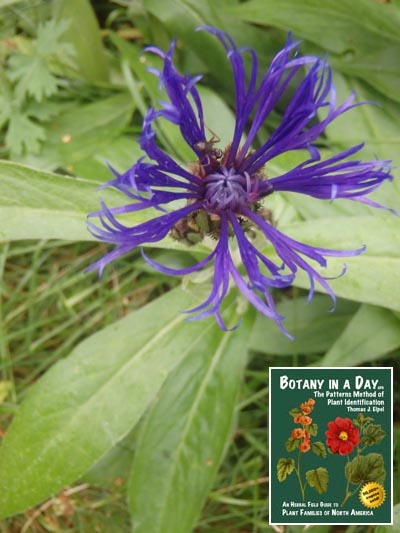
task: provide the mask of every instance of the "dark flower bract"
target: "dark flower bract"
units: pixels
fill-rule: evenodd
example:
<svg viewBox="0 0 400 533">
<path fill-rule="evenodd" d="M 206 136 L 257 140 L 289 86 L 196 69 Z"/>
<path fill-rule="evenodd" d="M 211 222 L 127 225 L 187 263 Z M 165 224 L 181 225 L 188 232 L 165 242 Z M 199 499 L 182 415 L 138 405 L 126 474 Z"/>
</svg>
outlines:
<svg viewBox="0 0 400 533">
<path fill-rule="evenodd" d="M 275 56 L 266 72 L 261 76 L 255 51 L 248 48 L 239 49 L 229 35 L 214 28 L 201 28 L 214 34 L 225 48 L 232 67 L 235 90 L 236 122 L 231 141 L 226 147 L 218 147 L 218 132 L 211 134 L 204 123 L 202 103 L 196 85 L 201 77 L 180 75 L 173 63 L 174 41 L 166 53 L 153 46 L 147 50 L 162 57 L 163 66 L 160 71 L 153 69 L 168 97 L 168 101 L 161 101 L 159 109 L 150 108 L 144 119 L 140 143 L 144 156 L 123 174 L 114 171 L 114 178 L 106 184 L 117 189 L 127 197 L 127 204 L 112 208 L 103 203 L 100 210 L 89 215 L 89 229 L 99 239 L 117 246 L 92 266 L 102 272 L 106 264 L 137 247 L 159 241 L 169 234 L 183 243 L 194 244 L 207 235 L 216 241 L 211 253 L 195 265 L 180 269 L 173 269 L 160 264 L 143 253 L 145 260 L 154 268 L 166 274 L 175 275 L 190 274 L 210 264 L 214 266 L 211 293 L 202 304 L 188 312 L 195 313 L 190 320 L 214 315 L 221 328 L 226 329 L 221 314 L 221 306 L 232 280 L 244 296 L 257 310 L 275 321 L 286 335 L 281 316 L 277 312 L 271 290 L 290 286 L 299 268 L 308 274 L 311 300 L 317 282 L 335 300 L 333 290 L 315 266 L 325 267 L 329 256 L 345 257 L 360 254 L 364 247 L 354 250 L 338 250 L 315 247 L 297 241 L 282 233 L 271 221 L 267 197 L 277 191 L 288 191 L 330 201 L 340 198 L 361 202 L 374 207 L 383 207 L 365 197 L 386 180 L 391 179 L 389 161 L 362 161 L 353 158 L 363 146 L 357 145 L 323 160 L 315 142 L 328 125 L 340 115 L 354 107 L 354 94 L 338 106 L 330 68 L 325 61 L 316 57 L 299 55 L 290 35 L 283 49 Z M 193 160 L 185 169 L 157 144 L 154 123 L 159 118 L 178 126 L 183 138 L 193 151 Z M 269 162 L 286 151 L 306 149 L 309 155 L 301 164 L 277 177 L 267 178 Z M 260 129 L 296 77 L 296 88 L 287 105 L 279 124 L 267 139 L 255 141 Z M 155 207 L 159 213 L 155 218 L 131 227 L 123 224 L 123 214 Z M 259 235 L 273 246 L 279 259 L 277 264 L 263 254 L 255 244 L 255 235 Z M 247 76 L 243 57 L 248 53 L 252 62 Z"/>
<path fill-rule="evenodd" d="M 338 417 L 333 421 L 328 422 L 328 431 L 326 431 L 326 443 L 332 453 L 337 453 L 340 455 L 349 455 L 353 450 L 353 448 L 359 444 L 359 431 L 353 424 L 349 418 Z"/>
</svg>

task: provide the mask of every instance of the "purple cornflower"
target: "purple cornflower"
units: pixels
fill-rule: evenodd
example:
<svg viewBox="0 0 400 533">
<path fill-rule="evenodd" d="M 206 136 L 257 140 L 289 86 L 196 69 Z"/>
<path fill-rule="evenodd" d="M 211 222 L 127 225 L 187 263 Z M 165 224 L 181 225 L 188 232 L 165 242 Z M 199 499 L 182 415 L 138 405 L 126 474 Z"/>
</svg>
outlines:
<svg viewBox="0 0 400 533">
<path fill-rule="evenodd" d="M 150 109 L 144 119 L 140 145 L 149 160 L 142 158 L 122 175 L 113 170 L 115 178 L 104 186 L 113 186 L 127 196 L 128 204 L 110 209 L 103 202 L 100 210 L 89 215 L 100 219 L 100 227 L 89 221 L 89 229 L 98 239 L 115 244 L 116 248 L 89 268 L 102 272 L 106 264 L 137 247 L 163 239 L 168 234 L 185 243 L 199 242 L 206 234 L 212 236 L 216 242 L 214 249 L 207 257 L 192 266 L 177 270 L 160 264 L 142 253 L 146 261 L 154 268 L 166 274 L 181 275 L 192 273 L 213 262 L 214 270 L 211 292 L 204 303 L 186 312 L 195 313 L 191 320 L 214 314 L 220 327 L 226 329 L 220 313 L 222 303 L 229 290 L 230 278 L 256 309 L 276 322 L 284 333 L 289 336 L 282 325 L 283 316 L 278 315 L 270 289 L 287 287 L 292 283 L 298 269 L 304 270 L 309 276 L 311 300 L 317 281 L 335 299 L 334 293 L 324 277 L 314 268 L 313 263 L 325 267 L 329 256 L 347 257 L 360 254 L 365 247 L 354 250 L 334 250 L 310 246 L 286 236 L 271 223 L 269 212 L 262 204 L 263 200 L 275 191 L 289 191 L 331 201 L 337 198 L 345 198 L 375 207 L 383 207 L 365 197 L 391 177 L 389 161 L 348 160 L 362 148 L 362 143 L 322 161 L 315 141 L 335 118 L 355 106 L 353 93 L 343 104 L 337 105 L 331 70 L 325 61 L 311 56 L 299 56 L 290 35 L 285 46 L 273 59 L 268 69 L 259 82 L 259 68 L 255 51 L 248 48 L 238 49 L 229 35 L 210 26 L 203 29 L 217 36 L 225 48 L 232 67 L 235 88 L 236 122 L 230 145 L 217 149 L 218 140 L 214 134 L 210 139 L 204 123 L 202 104 L 196 86 L 201 77 L 182 76 L 173 65 L 174 41 L 166 54 L 154 46 L 148 49 L 163 59 L 162 71 L 153 69 L 170 100 L 160 102 L 161 109 Z M 194 152 L 194 161 L 185 169 L 157 145 L 153 123 L 160 117 L 178 126 L 184 139 Z M 256 136 L 292 80 L 302 78 L 289 102 L 278 126 L 259 148 L 252 149 Z M 293 169 L 275 178 L 267 179 L 268 162 L 286 151 L 308 149 L 309 158 Z M 123 225 L 118 215 L 154 207 L 161 213 L 149 221 L 131 227 Z M 260 232 L 273 246 L 282 263 L 278 265 L 261 253 L 254 244 L 255 233 Z M 247 79 L 243 58 L 244 53 L 250 54 L 251 68 Z M 232 254 L 234 247 L 239 251 L 242 267 L 236 266 Z M 167 205 L 179 200 L 179 207 L 172 210 Z M 324 118 L 318 120 L 318 112 L 324 110 Z"/>
</svg>

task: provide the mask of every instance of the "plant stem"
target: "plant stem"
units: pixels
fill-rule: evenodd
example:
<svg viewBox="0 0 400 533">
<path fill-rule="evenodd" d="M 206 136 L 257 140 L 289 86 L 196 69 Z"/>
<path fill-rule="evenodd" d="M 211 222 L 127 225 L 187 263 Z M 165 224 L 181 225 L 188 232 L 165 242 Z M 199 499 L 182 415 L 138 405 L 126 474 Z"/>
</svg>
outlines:
<svg viewBox="0 0 400 533">
<path fill-rule="evenodd" d="M 302 497 L 303 503 L 305 500 L 305 488 L 302 483 L 300 469 L 300 458 L 301 454 L 300 449 L 298 455 L 297 468 L 295 468 L 296 474 L 298 479 Z"/>
<path fill-rule="evenodd" d="M 350 480 L 351 479 L 347 478 L 347 483 L 345 492 L 345 496 L 343 500 L 340 505 L 341 507 L 346 503 L 349 498 L 353 496 L 358 489 L 360 485 L 359 483 L 353 492 L 349 491 Z M 349 463 L 350 461 L 349 456 L 347 456 L 347 462 Z"/>
<path fill-rule="evenodd" d="M 349 481 L 348 481 L 346 489 L 346 494 L 342 502 L 341 503 L 341 507 L 345 504 L 347 500 L 355 494 L 358 490 L 360 486 L 360 484 L 358 485 L 357 486 L 353 492 L 352 490 L 352 492 L 348 490 L 349 486 Z"/>
</svg>

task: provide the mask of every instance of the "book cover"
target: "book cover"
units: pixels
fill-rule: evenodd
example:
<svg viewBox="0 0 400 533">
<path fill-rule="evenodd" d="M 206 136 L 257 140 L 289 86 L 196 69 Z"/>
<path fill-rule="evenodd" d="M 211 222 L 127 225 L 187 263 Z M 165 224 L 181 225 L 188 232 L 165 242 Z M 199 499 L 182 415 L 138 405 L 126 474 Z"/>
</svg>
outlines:
<svg viewBox="0 0 400 533">
<path fill-rule="evenodd" d="M 392 524 L 392 465 L 393 461 L 392 438 L 392 368 L 382 367 L 348 368 L 320 368 L 276 367 L 270 369 L 269 425 L 270 521 L 271 525 L 286 524 Z"/>
</svg>

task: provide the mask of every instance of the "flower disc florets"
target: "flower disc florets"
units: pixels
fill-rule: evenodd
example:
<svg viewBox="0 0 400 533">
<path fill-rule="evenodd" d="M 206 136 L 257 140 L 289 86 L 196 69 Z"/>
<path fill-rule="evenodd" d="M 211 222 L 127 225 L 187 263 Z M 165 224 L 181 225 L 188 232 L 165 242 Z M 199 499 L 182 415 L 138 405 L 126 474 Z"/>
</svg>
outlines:
<svg viewBox="0 0 400 533">
<path fill-rule="evenodd" d="M 146 261 L 157 270 L 170 275 L 190 274 L 212 263 L 214 267 L 210 295 L 202 304 L 189 311 L 196 313 L 192 320 L 214 315 L 221 328 L 225 329 L 221 308 L 232 280 L 247 300 L 261 313 L 274 320 L 287 336 L 272 296 L 272 289 L 288 287 L 301 269 L 309 278 L 311 300 L 317 283 L 335 300 L 332 289 L 317 267 L 325 267 L 329 256 L 343 257 L 357 255 L 364 251 L 364 246 L 354 250 L 337 250 L 307 245 L 286 235 L 271 223 L 262 206 L 262 200 L 272 192 L 289 192 L 329 201 L 343 198 L 379 208 L 384 207 L 366 197 L 385 181 L 392 179 L 390 162 L 378 160 L 363 162 L 353 157 L 362 149 L 362 143 L 324 159 L 318 148 L 318 138 L 336 118 L 354 107 L 354 94 L 338 105 L 330 68 L 325 61 L 313 56 L 300 56 L 290 34 L 284 47 L 275 56 L 266 71 L 260 76 L 256 52 L 248 48 L 239 48 L 228 34 L 212 27 L 201 27 L 216 36 L 224 47 L 231 65 L 235 90 L 236 121 L 229 144 L 225 150 L 215 147 L 218 141 L 215 135 L 208 139 L 200 95 L 196 87 L 202 76 L 181 75 L 173 63 L 175 40 L 166 53 L 155 47 L 147 49 L 161 58 L 162 69 L 150 69 L 158 78 L 167 95 L 158 109 L 150 108 L 145 117 L 139 142 L 144 156 L 122 175 L 113 170 L 115 178 L 106 185 L 119 189 L 127 199 L 124 205 L 110 208 L 103 203 L 100 210 L 89 215 L 89 229 L 98 238 L 117 246 L 92 266 L 102 272 L 106 264 L 137 247 L 162 240 L 169 234 L 182 242 L 193 244 L 210 234 L 217 241 L 211 253 L 197 263 L 182 269 L 174 269 L 158 263 L 141 252 Z M 183 167 L 159 146 L 154 125 L 160 118 L 179 127 L 183 139 L 193 152 L 195 161 Z M 303 162 L 277 176 L 267 179 L 263 171 L 275 157 L 297 150 L 305 155 Z M 263 137 L 270 116 L 287 89 L 293 82 L 297 84 L 277 125 L 267 138 Z M 133 226 L 123 225 L 122 215 L 154 207 L 160 215 Z M 278 262 L 264 255 L 254 244 L 262 240 L 276 251 Z M 247 73 L 243 54 L 250 55 L 250 69 Z M 257 229 L 261 239 L 251 239 Z M 99 223 L 93 223 L 91 218 L 98 218 Z M 236 264 L 239 255 L 242 265 Z"/>
<path fill-rule="evenodd" d="M 261 207 L 260 200 L 273 192 L 273 187 L 266 180 L 265 174 L 258 169 L 250 175 L 247 171 L 238 172 L 235 167 L 235 162 L 230 167 L 226 166 L 230 152 L 230 145 L 224 150 L 215 147 L 216 139 L 214 134 L 210 141 L 196 143 L 196 147 L 201 152 L 199 158 L 196 162 L 189 164 L 189 168 L 193 175 L 201 180 L 199 187 L 198 198 L 202 200 L 202 210 L 191 213 L 174 225 L 171 231 L 171 235 L 174 239 L 190 245 L 198 243 L 207 235 L 215 239 L 219 239 L 221 227 L 221 217 L 235 216 L 243 231 L 249 235 L 254 234 L 253 227 L 243 212 L 248 209 L 259 214 L 264 220 L 268 220 L 271 212 Z M 260 181 L 263 181 L 263 191 L 259 190 Z M 235 235 L 229 227 L 229 236 Z M 192 203 L 193 199 L 187 202 Z"/>
<path fill-rule="evenodd" d="M 249 202 L 252 186 L 250 176 L 245 171 L 244 175 L 237 174 L 234 168 L 228 169 L 223 167 L 220 172 L 207 175 L 205 179 L 205 196 L 206 204 L 209 208 L 217 213 L 229 210 L 233 212 L 239 212 L 242 206 L 246 206 Z"/>
</svg>

